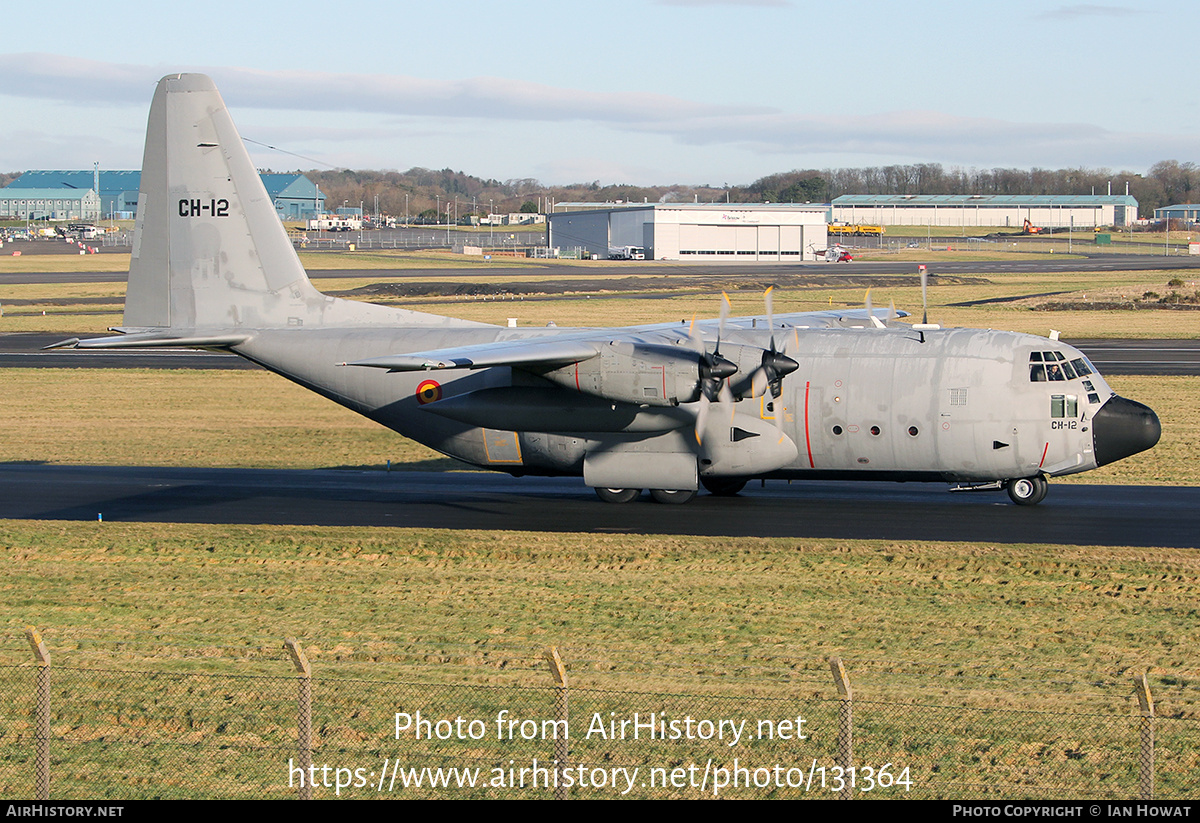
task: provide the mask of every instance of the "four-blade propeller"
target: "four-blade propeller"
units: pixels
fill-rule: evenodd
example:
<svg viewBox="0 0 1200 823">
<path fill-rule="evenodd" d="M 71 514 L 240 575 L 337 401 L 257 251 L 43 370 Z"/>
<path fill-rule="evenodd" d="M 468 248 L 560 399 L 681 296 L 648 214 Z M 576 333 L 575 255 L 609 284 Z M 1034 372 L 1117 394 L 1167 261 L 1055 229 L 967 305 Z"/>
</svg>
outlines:
<svg viewBox="0 0 1200 823">
<path fill-rule="evenodd" d="M 786 336 L 782 349 L 776 344 L 773 314 L 773 287 L 769 287 L 764 294 L 768 326 L 771 332 L 768 348 L 763 350 L 759 365 L 748 375 L 742 378 L 736 387 L 731 387 L 731 378 L 739 371 L 736 364 L 721 356 L 720 349 L 730 305 L 728 295 L 723 293 L 721 307 L 717 343 L 712 352 L 708 352 L 692 329 L 689 337 L 702 353 L 700 357 L 700 395 L 695 430 L 695 434 L 698 444 L 702 442 L 711 402 L 728 406 L 731 419 L 734 412 L 733 403 L 749 390 L 752 398 L 762 397 L 769 389 L 773 402 L 782 395 L 782 379 L 799 368 L 799 363 L 786 354 Z M 774 418 L 782 440 L 782 412 L 775 412 Z"/>
</svg>

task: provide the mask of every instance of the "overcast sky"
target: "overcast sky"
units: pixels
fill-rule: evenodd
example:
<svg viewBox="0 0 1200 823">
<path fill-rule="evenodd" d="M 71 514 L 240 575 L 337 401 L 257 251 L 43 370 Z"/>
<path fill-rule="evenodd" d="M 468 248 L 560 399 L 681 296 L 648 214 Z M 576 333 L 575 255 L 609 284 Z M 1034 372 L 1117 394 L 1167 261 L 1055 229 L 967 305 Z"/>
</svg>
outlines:
<svg viewBox="0 0 1200 823">
<path fill-rule="evenodd" d="M 4 11 L 5 51 L 0 56 L 0 172 L 40 168 L 139 168 L 147 109 L 158 77 L 170 72 L 201 71 L 214 77 L 244 138 L 284 149 L 289 154 L 249 145 L 261 168 L 445 168 L 496 178 L 535 177 L 545 183 L 744 184 L 766 174 L 800 168 L 939 162 L 949 167 L 1101 167 L 1142 171 L 1158 160 L 1200 161 L 1200 62 L 1195 58 L 1200 6 L 1187 3 L 884 2 L 831 3 L 808 0 L 518 0 L 366 3 L 358 10 L 308 0 L 84 3 L 67 0 L 49 5 L 9 4 Z"/>
</svg>

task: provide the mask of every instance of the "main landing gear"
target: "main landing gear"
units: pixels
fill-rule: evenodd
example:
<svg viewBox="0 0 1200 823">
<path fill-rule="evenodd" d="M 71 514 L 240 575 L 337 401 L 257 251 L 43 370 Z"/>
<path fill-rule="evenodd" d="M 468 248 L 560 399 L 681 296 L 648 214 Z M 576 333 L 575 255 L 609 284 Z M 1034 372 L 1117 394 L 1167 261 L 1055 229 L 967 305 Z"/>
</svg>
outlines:
<svg viewBox="0 0 1200 823">
<path fill-rule="evenodd" d="M 641 494 L 642 489 L 625 489 L 603 488 L 598 487 L 594 489 L 598 497 L 603 501 L 609 503 L 628 503 L 637 499 Z M 657 502 L 667 504 L 682 504 L 691 501 L 696 495 L 696 490 L 674 490 L 650 489 L 650 495 Z"/>
<path fill-rule="evenodd" d="M 625 489 L 603 488 L 598 487 L 593 490 L 601 500 L 607 503 L 628 503 L 637 499 L 641 493 L 642 489 Z"/>
<path fill-rule="evenodd" d="M 1006 487 L 1009 497 L 1015 504 L 1029 506 L 1036 505 L 1044 499 L 1048 490 L 1048 483 L 1044 475 L 1038 475 L 1033 477 L 1016 479 L 1008 481 Z"/>
</svg>

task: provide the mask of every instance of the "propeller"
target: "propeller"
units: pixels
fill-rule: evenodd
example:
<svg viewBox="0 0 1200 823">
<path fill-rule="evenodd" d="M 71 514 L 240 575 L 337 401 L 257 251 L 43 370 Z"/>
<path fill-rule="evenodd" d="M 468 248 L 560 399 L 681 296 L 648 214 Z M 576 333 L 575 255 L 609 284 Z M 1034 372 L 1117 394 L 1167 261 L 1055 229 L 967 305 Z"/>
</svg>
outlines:
<svg viewBox="0 0 1200 823">
<path fill-rule="evenodd" d="M 730 306 L 728 295 L 724 293 L 720 310 L 717 342 L 712 352 L 708 352 L 703 340 L 696 334 L 694 317 L 689 332 L 689 340 L 698 357 L 699 382 L 702 396 L 712 401 L 717 399 L 722 383 L 738 371 L 737 365 L 720 354 L 720 347 Z"/>
<path fill-rule="evenodd" d="M 689 336 L 699 353 L 699 379 L 701 392 L 695 427 L 696 442 L 701 444 L 710 405 L 714 401 L 720 403 L 732 402 L 732 395 L 728 387 L 728 379 L 738 372 L 738 365 L 720 355 L 720 347 L 730 306 L 729 296 L 723 292 L 720 310 L 717 342 L 712 352 L 708 352 L 702 341 L 695 333 L 694 320 Z"/>
<path fill-rule="evenodd" d="M 927 308 L 927 291 L 928 273 L 925 266 L 921 266 L 920 271 L 920 275 L 922 294 L 923 313 L 922 320 L 923 325 L 928 325 Z"/>
<path fill-rule="evenodd" d="M 879 320 L 874 314 L 873 309 L 873 305 L 870 294 L 871 289 L 868 287 L 865 297 L 865 305 L 869 321 L 874 328 L 886 328 L 885 323 Z"/>
<path fill-rule="evenodd" d="M 769 389 L 773 398 L 777 398 L 782 391 L 781 382 L 783 377 L 799 368 L 799 363 L 786 355 L 786 344 L 783 350 L 776 343 L 773 313 L 773 286 L 766 290 L 764 297 L 766 305 L 768 326 L 771 331 L 769 347 L 762 350 L 760 364 L 746 377 L 739 381 L 739 385 L 733 390 L 740 396 L 749 388 L 751 396 L 755 398 L 763 396 Z"/>
</svg>

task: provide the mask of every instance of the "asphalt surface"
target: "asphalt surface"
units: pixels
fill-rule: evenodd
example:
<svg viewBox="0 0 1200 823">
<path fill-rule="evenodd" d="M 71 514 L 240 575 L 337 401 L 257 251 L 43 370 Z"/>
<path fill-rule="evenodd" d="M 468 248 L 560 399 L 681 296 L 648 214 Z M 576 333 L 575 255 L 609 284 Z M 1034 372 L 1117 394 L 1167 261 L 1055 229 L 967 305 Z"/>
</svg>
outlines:
<svg viewBox="0 0 1200 823">
<path fill-rule="evenodd" d="M 1038 507 L 1014 507 L 1003 492 L 949 493 L 943 484 L 768 481 L 764 488 L 754 483 L 735 499 L 701 495 L 686 505 L 662 505 L 644 498 L 627 505 L 604 504 L 577 478 L 516 478 L 488 473 L 440 473 L 328 470 L 260 470 L 52 466 L 4 463 L 0 468 L 0 518 L 119 522 L 124 521 L 414 527 L 479 530 L 865 539 L 1200 548 L 1200 488 L 1066 485 L 1052 483 L 1049 497 Z"/>
<path fill-rule="evenodd" d="M 777 264 L 711 265 L 677 262 L 644 263 L 633 261 L 597 268 L 543 263 L 532 269 L 517 262 L 495 261 L 478 269 L 419 268 L 355 270 L 324 270 L 314 267 L 307 271 L 311 279 L 360 279 L 364 277 L 419 279 L 442 279 L 475 271 L 495 276 L 504 274 L 577 277 L 592 274 L 603 277 L 693 275 L 712 274 L 727 278 L 745 277 L 760 280 L 776 272 L 781 276 L 813 273 L 864 276 L 888 274 L 917 275 L 919 262 L 877 262 Z M 939 261 L 935 252 L 924 262 L 930 275 L 980 275 L 992 272 L 1060 272 L 1200 269 L 1200 256 L 1175 254 L 1171 255 L 1094 254 L 1081 258 L 1055 260 L 1042 257 L 1028 260 L 1012 259 L 1000 261 Z M 79 283 L 126 282 L 127 272 L 48 272 L 44 273 L 0 273 L 0 284 Z"/>
</svg>

